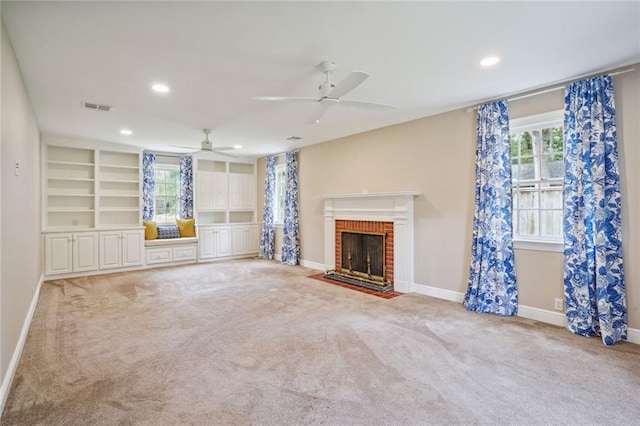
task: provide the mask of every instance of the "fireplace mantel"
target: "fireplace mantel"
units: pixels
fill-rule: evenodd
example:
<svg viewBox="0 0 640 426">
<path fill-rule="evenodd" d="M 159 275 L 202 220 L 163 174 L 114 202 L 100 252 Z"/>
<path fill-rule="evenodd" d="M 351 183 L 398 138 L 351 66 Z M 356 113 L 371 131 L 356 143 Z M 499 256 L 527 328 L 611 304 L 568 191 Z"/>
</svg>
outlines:
<svg viewBox="0 0 640 426">
<path fill-rule="evenodd" d="M 399 192 L 349 194 L 322 195 L 318 197 L 324 200 L 324 262 L 327 267 L 335 268 L 335 219 L 347 220 L 374 221 L 393 222 L 394 230 L 394 291 L 407 293 L 411 291 L 411 286 L 414 280 L 414 198 L 420 195 L 420 192 L 408 191 Z"/>
</svg>

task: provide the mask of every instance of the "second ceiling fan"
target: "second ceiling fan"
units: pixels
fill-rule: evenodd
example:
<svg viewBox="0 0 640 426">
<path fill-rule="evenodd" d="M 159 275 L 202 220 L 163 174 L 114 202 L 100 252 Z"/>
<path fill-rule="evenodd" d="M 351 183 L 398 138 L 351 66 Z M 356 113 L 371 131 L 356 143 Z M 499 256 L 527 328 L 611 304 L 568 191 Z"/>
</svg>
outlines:
<svg viewBox="0 0 640 426">
<path fill-rule="evenodd" d="M 345 99 L 342 97 L 364 82 L 370 75 L 360 71 L 353 71 L 336 84 L 331 81 L 331 73 L 335 71 L 337 65 L 332 61 L 324 61 L 319 65 L 319 69 L 325 74 L 325 81 L 319 85 L 319 97 L 300 97 L 278 96 L 261 96 L 253 98 L 262 101 L 295 102 L 318 103 L 317 109 L 308 121 L 310 124 L 318 123 L 330 107 L 338 105 L 374 110 L 384 110 L 396 108 L 396 106 L 388 104 L 361 100 Z"/>
</svg>

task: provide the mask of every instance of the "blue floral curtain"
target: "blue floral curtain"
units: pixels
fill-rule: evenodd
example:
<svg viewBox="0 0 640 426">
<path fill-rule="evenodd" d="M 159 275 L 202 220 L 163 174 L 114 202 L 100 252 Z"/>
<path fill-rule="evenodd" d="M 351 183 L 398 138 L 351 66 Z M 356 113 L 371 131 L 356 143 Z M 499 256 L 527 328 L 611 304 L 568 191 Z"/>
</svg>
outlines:
<svg viewBox="0 0 640 426">
<path fill-rule="evenodd" d="M 143 186 L 142 190 L 143 206 L 143 221 L 152 221 L 154 216 L 155 192 L 154 167 L 156 158 L 154 154 L 144 152 L 142 161 L 143 163 Z"/>
<path fill-rule="evenodd" d="M 283 238 L 282 255 L 281 262 L 290 265 L 297 265 L 299 261 L 300 248 L 299 229 L 298 189 L 297 156 L 297 151 L 286 152 L 286 179 L 285 204 Z"/>
<path fill-rule="evenodd" d="M 506 100 L 483 104 L 478 109 L 477 130 L 475 211 L 473 225 L 471 264 L 469 273 L 468 288 L 463 301 L 469 311 L 508 316 L 517 314 L 518 305 L 515 267 L 513 246 L 511 160 L 508 109 Z"/>
<path fill-rule="evenodd" d="M 564 131 L 565 153 L 564 206 L 563 224 L 564 238 L 564 276 L 567 329 L 576 334 L 590 336 L 601 335 L 604 343 L 609 346 L 618 341 L 627 339 L 627 317 L 621 234 L 621 204 L 618 163 L 615 108 L 612 76 L 603 76 L 568 84 L 565 89 L 565 108 Z"/>
<path fill-rule="evenodd" d="M 193 218 L 193 158 L 190 156 L 184 156 L 180 158 L 180 218 L 183 219 L 188 219 Z"/>
<path fill-rule="evenodd" d="M 269 156 L 266 160 L 266 166 L 265 189 L 263 215 L 263 222 L 260 246 L 260 250 L 259 257 L 265 259 L 273 259 L 275 252 L 275 230 L 273 210 L 273 206 L 275 193 L 276 179 L 275 170 L 276 160 L 276 156 Z"/>
</svg>

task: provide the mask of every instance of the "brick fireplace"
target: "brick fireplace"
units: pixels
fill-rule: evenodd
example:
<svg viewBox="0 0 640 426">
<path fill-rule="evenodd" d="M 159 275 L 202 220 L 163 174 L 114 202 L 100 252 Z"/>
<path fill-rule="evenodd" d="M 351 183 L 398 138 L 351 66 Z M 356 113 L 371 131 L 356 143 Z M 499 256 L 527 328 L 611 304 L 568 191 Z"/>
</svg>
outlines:
<svg viewBox="0 0 640 426">
<path fill-rule="evenodd" d="M 416 192 L 395 192 L 393 193 L 375 193 L 327 195 L 320 197 L 324 199 L 324 261 L 326 269 L 336 269 L 342 266 L 341 240 L 340 233 L 345 230 L 352 230 L 358 232 L 367 232 L 385 235 L 385 280 L 391 282 L 395 291 L 404 293 L 411 292 L 414 279 L 414 233 L 413 204 L 414 198 L 420 194 Z"/>
<path fill-rule="evenodd" d="M 393 283 L 393 263 L 394 253 L 393 249 L 394 245 L 393 234 L 393 222 L 371 221 L 348 220 L 338 219 L 335 222 L 335 261 L 336 269 L 347 268 L 347 265 L 342 264 L 343 253 L 342 252 L 342 232 L 349 231 L 367 233 L 374 233 L 384 235 L 383 242 L 384 246 L 382 250 L 384 253 L 384 277 L 385 281 Z"/>
</svg>

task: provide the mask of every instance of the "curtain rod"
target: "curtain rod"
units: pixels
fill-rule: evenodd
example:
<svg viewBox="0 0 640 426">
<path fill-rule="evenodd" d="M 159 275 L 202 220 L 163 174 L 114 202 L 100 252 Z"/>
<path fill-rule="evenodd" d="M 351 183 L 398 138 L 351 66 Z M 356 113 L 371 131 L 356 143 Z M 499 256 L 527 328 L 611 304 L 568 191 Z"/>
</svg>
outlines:
<svg viewBox="0 0 640 426">
<path fill-rule="evenodd" d="M 563 85 L 541 90 L 526 94 L 516 96 L 505 99 L 509 102 L 539 95 L 548 93 L 562 89 L 571 82 L 577 81 L 581 79 L 589 76 L 594 74 L 589 74 L 577 77 L 576 77 L 569 80 Z M 636 70 L 633 68 L 627 69 L 607 74 L 611 76 L 614 76 L 630 72 Z M 480 105 L 475 106 L 467 108 L 467 113 L 476 110 Z"/>
</svg>

